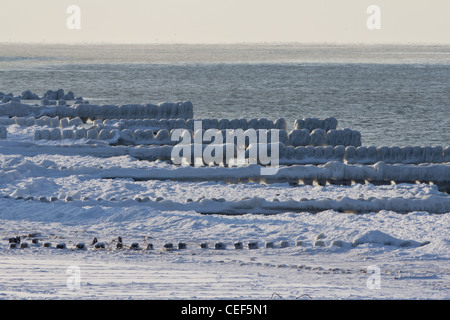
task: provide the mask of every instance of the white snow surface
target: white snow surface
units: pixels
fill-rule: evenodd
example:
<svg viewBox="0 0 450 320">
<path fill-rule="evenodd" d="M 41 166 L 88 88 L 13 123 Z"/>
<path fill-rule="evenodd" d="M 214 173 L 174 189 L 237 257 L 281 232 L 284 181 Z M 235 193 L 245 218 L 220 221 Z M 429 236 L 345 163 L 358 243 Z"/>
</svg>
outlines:
<svg viewBox="0 0 450 320">
<path fill-rule="evenodd" d="M 139 161 L 129 156 L 101 158 L 80 155 L 40 154 L 35 155 L 3 154 L 0 158 L 0 263 L 2 278 L 0 285 L 0 298 L 9 299 L 444 299 L 450 298 L 449 279 L 450 238 L 448 233 L 450 222 L 449 195 L 438 191 L 435 186 L 426 184 L 406 184 L 375 186 L 369 183 L 348 186 L 326 185 L 291 186 L 287 183 L 228 183 L 221 181 L 136 180 L 125 177 L 127 173 L 175 172 L 179 175 L 188 170 L 215 169 L 211 168 L 179 168 L 164 162 Z M 363 213 L 320 208 L 331 203 L 355 204 Z M 8 237 L 21 236 L 30 248 L 8 249 Z M 143 250 L 115 249 L 115 241 L 120 235 L 127 247 L 135 241 Z M 79 270 L 80 286 L 75 288 L 67 284 L 73 274 L 71 270 Z M 165 243 L 173 243 L 175 248 L 180 241 L 187 244 L 187 249 L 162 250 Z M 416 209 L 421 205 L 432 209 L 437 203 L 444 212 L 438 214 Z M 106 244 L 106 249 L 94 249 L 90 244 L 94 237 Z M 124 176 L 114 179 L 103 179 L 102 173 L 116 171 Z M 404 212 L 382 208 L 382 204 L 390 204 L 394 207 L 412 206 Z M 40 243 L 51 242 L 52 248 L 32 244 L 32 238 L 38 238 Z M 371 287 L 373 276 L 380 276 L 379 288 Z M 87 250 L 75 250 L 74 245 L 80 242 L 87 244 Z M 245 248 L 235 251 L 233 243 L 241 240 Z M 225 250 L 214 250 L 216 241 L 227 245 Z M 370 203 L 379 205 L 376 211 L 363 209 Z M 248 242 L 257 242 L 259 249 L 248 249 Z M 66 243 L 66 249 L 55 249 L 57 243 Z M 265 242 L 274 242 L 274 248 L 265 248 Z M 154 244 L 154 250 L 146 250 L 146 243 Z M 207 243 L 209 248 L 201 249 L 199 243 Z M 303 204 L 311 205 L 315 210 L 308 210 Z M 288 247 L 280 247 L 282 241 L 287 241 Z M 206 212 L 222 214 L 201 214 Z"/>
</svg>

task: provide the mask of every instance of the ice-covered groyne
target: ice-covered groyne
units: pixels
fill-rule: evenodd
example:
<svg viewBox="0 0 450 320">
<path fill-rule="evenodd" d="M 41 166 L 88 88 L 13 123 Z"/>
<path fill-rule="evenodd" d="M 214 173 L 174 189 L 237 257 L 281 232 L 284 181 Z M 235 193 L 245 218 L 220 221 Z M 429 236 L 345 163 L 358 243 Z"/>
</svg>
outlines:
<svg viewBox="0 0 450 320">
<path fill-rule="evenodd" d="M 103 124 L 114 125 L 121 129 L 142 129 L 146 128 L 157 129 L 165 129 L 169 130 L 174 129 L 183 129 L 194 130 L 195 121 L 200 122 L 203 130 L 216 129 L 222 130 L 225 129 L 240 129 L 244 130 L 251 129 L 273 129 L 286 130 L 286 123 L 285 119 L 281 118 L 272 121 L 265 118 L 253 119 L 186 119 L 182 119 L 127 119 L 105 120 Z"/>
<path fill-rule="evenodd" d="M 47 106 L 26 104 L 16 101 L 8 101 L 10 102 L 0 104 L 0 117 L 4 116 L 11 117 L 27 117 L 31 116 L 38 117 L 46 116 L 51 117 L 66 118 L 74 118 L 78 117 L 85 120 L 89 119 L 93 120 L 98 119 L 133 119 L 152 118 L 159 119 L 163 118 L 178 119 L 178 118 L 189 119 L 193 117 L 193 104 L 189 101 L 173 103 L 165 102 L 157 104 L 140 104 L 112 105 L 103 105 L 77 104 L 69 106 Z"/>
<path fill-rule="evenodd" d="M 311 131 L 312 131 L 316 129 L 321 129 L 325 131 L 328 131 L 333 129 L 337 129 L 338 122 L 336 118 L 332 117 L 328 117 L 330 118 L 321 119 L 315 118 L 308 118 L 298 119 L 294 121 L 294 129 L 299 129 L 297 130 L 305 129 Z"/>
<path fill-rule="evenodd" d="M 338 121 L 332 117 L 323 119 L 311 118 L 295 119 L 293 130 L 287 131 L 286 120 L 282 118 L 271 120 L 265 118 L 243 119 L 194 119 L 193 106 L 190 101 L 172 103 L 166 102 L 154 104 L 99 105 L 81 104 L 54 106 L 32 105 L 12 100 L 0 105 L 0 139 L 9 141 L 8 127 L 14 125 L 24 128 L 30 139 L 29 145 L 38 144 L 46 144 L 59 143 L 65 146 L 65 150 L 75 143 L 78 147 L 83 144 L 100 145 L 104 149 L 109 147 L 107 154 L 132 154 L 139 159 L 154 160 L 170 160 L 170 150 L 187 136 L 190 143 L 201 143 L 203 151 L 211 143 L 215 145 L 238 144 L 238 139 L 227 142 L 226 138 L 229 132 L 238 132 L 244 136 L 244 144 L 236 145 L 240 150 L 244 149 L 246 159 L 255 154 L 256 144 L 252 144 L 249 138 L 256 130 L 259 140 L 262 135 L 270 138 L 273 129 L 278 133 L 279 165 L 313 164 L 318 165 L 334 161 L 349 164 L 373 165 L 380 162 L 387 164 L 431 164 L 450 163 L 450 148 L 443 146 L 362 146 L 361 132 L 347 128 L 338 129 Z M 63 99 L 66 94 L 60 90 L 54 91 L 48 90 L 44 97 L 50 99 Z M 202 138 L 209 132 L 222 137 L 223 141 Z M 180 139 L 173 138 L 174 130 L 185 130 Z M 34 97 L 32 92 L 23 92 L 23 97 Z M 200 135 L 200 141 L 195 139 Z"/>
<path fill-rule="evenodd" d="M 108 140 L 110 136 L 118 135 L 122 138 L 114 142 L 114 144 L 136 145 L 147 144 L 145 145 L 158 144 L 175 144 L 179 141 L 171 139 L 172 132 L 179 128 L 167 129 L 160 128 L 148 129 L 119 129 L 113 126 L 106 126 L 101 123 L 95 123 L 85 126 L 87 129 L 90 125 L 92 131 L 90 139 Z M 342 130 L 342 135 L 346 137 L 345 141 L 328 139 L 325 133 L 318 134 L 316 129 L 312 133 L 303 132 L 299 136 L 297 130 L 289 131 L 283 130 L 279 130 L 279 140 L 283 145 L 296 147 L 301 146 L 352 146 L 357 147 L 361 146 L 360 135 L 354 136 L 353 131 L 349 130 Z M 74 131 L 78 130 L 87 130 L 79 127 L 83 124 L 80 118 L 67 119 L 67 118 L 60 119 L 47 117 L 43 117 L 34 121 L 35 125 L 46 126 L 58 130 L 59 127 L 62 132 L 66 128 L 74 127 Z M 48 139 L 45 133 L 48 129 L 36 129 L 35 136 L 35 140 L 42 139 Z M 16 124 L 21 123 L 27 126 L 33 125 L 33 118 L 16 118 Z M 217 130 L 217 133 L 225 139 L 228 134 L 232 135 L 236 132 L 232 129 Z M 270 129 L 258 129 L 257 136 L 264 135 L 270 137 Z M 195 136 L 195 131 L 188 129 L 183 129 L 193 140 Z M 253 132 L 248 129 L 242 132 L 245 137 L 252 136 Z M 202 137 L 207 131 L 213 129 L 202 130 Z M 207 144 L 211 141 L 206 139 L 201 142 Z M 77 135 L 78 139 L 83 138 L 83 135 Z M 10 119 L 4 122 L 13 122 Z M 51 138 L 50 140 L 60 140 Z M 0 124 L 2 123 L 0 118 Z M 61 131 L 61 137 L 63 136 Z"/>
<path fill-rule="evenodd" d="M 60 89 L 54 90 L 47 90 L 41 97 L 35 93 L 30 90 L 26 90 L 21 93 L 21 95 L 15 95 L 11 92 L 6 94 L 0 91 L 0 102 L 5 103 L 12 101 L 20 102 L 22 100 L 40 100 L 41 105 L 66 105 L 66 101 L 75 101 L 75 103 L 89 103 L 81 97 L 76 97 L 72 90 L 65 93 L 64 89 Z"/>
</svg>

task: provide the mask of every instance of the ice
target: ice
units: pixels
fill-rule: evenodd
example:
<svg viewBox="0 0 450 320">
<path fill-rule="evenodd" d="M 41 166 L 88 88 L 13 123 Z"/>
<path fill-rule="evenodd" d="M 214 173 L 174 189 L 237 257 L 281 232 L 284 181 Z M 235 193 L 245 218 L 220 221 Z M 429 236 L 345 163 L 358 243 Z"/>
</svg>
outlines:
<svg viewBox="0 0 450 320">
<path fill-rule="evenodd" d="M 75 129 L 74 132 L 74 138 L 78 140 L 81 139 L 85 138 L 86 134 L 86 129 L 82 128 L 80 129 Z"/>
<path fill-rule="evenodd" d="M 63 130 L 62 131 L 62 139 L 75 139 L 75 134 L 73 130 L 69 129 L 65 129 Z"/>
<path fill-rule="evenodd" d="M 120 131 L 120 136 L 118 142 L 121 144 L 132 144 L 134 143 L 133 136 L 133 131 L 129 129 L 124 129 Z"/>
<path fill-rule="evenodd" d="M 450 164 L 450 146 L 448 147 L 446 147 L 443 152 L 443 162 L 449 162 Z"/>
<path fill-rule="evenodd" d="M 7 131 L 6 127 L 2 126 L 0 126 L 0 139 L 7 139 Z"/>
<path fill-rule="evenodd" d="M 49 140 L 61 140 L 61 132 L 59 128 L 55 128 L 51 130 L 50 129 L 50 133 Z"/>
<path fill-rule="evenodd" d="M 169 142 L 170 140 L 170 134 L 168 130 L 166 129 L 160 129 L 156 134 L 155 139 L 160 143 Z"/>
<path fill-rule="evenodd" d="M 286 121 L 284 118 L 279 118 L 274 121 L 274 129 L 285 130 L 286 130 L 287 126 Z"/>
<path fill-rule="evenodd" d="M 326 134 L 325 130 L 321 129 L 315 129 L 311 132 L 309 140 L 309 144 L 315 146 L 323 146 L 325 143 L 326 138 Z"/>
<path fill-rule="evenodd" d="M 8 103 L 0 104 L 0 116 L 17 116 L 22 117 L 31 115 L 40 116 L 44 115 L 53 117 L 57 116 L 61 118 L 66 117 L 72 118 L 77 117 L 84 119 L 119 119 L 140 119 L 145 118 L 188 119 L 193 117 L 193 108 L 192 103 L 188 101 L 173 103 L 164 102 L 157 105 L 148 104 L 144 105 L 132 104 L 118 106 L 112 105 L 105 105 L 77 104 L 73 106 L 56 106 L 52 107 L 46 106 L 33 106 L 15 101 L 9 101 Z M 52 96 L 58 93 L 48 93 Z"/>
<path fill-rule="evenodd" d="M 83 121 L 78 117 L 74 118 L 69 119 L 69 121 L 68 126 L 73 127 L 78 127 L 83 125 Z"/>
<path fill-rule="evenodd" d="M 22 92 L 21 99 L 26 100 L 40 100 L 39 96 L 37 94 L 33 93 L 29 90 L 27 90 Z"/>
<path fill-rule="evenodd" d="M 289 132 L 289 144 L 295 147 L 300 146 L 305 146 L 309 145 L 310 138 L 310 134 L 308 130 L 307 129 L 303 129 L 299 130 L 300 129 L 296 129 Z"/>
<path fill-rule="evenodd" d="M 98 137 L 96 137 L 100 140 L 108 140 L 109 138 L 110 131 L 107 129 L 101 129 L 98 134 Z"/>
<path fill-rule="evenodd" d="M 370 244 L 377 244 L 393 246 L 402 247 L 406 247 L 413 246 L 417 247 L 423 245 L 420 242 L 411 240 L 405 240 L 399 239 L 378 230 L 371 230 L 353 240 L 352 246 L 356 246 L 369 243 Z"/>
<path fill-rule="evenodd" d="M 327 132 L 326 137 L 326 144 L 334 146 L 340 145 L 347 146 L 354 146 L 356 147 L 361 146 L 361 134 L 357 131 L 346 128 L 347 129 L 340 130 L 332 129 Z"/>
<path fill-rule="evenodd" d="M 247 163 L 226 165 L 228 148 L 239 154 L 235 144 L 218 144 L 204 141 L 201 154 L 210 156 L 209 163 L 193 163 L 194 145 L 187 145 L 185 159 L 192 164 L 175 165 L 172 158 L 175 143 L 169 139 L 173 129 L 192 127 L 195 119 L 179 117 L 180 108 L 178 104 L 109 106 L 35 106 L 23 107 L 15 101 L 24 114 L 6 114 L 0 120 L 0 138 L 5 131 L 9 137 L 0 141 L 0 220 L 4 239 L 17 234 L 30 234 L 37 230 L 56 245 L 64 239 L 65 250 L 55 250 L 31 245 L 28 249 L 11 251 L 5 241 L 0 243 L 0 257 L 3 264 L 2 291 L 9 298 L 128 298 L 268 298 L 276 289 L 277 297 L 297 298 L 305 293 L 315 298 L 349 298 L 349 291 L 342 292 L 342 287 L 363 288 L 351 292 L 351 297 L 378 298 L 380 291 L 366 290 L 367 265 L 379 265 L 382 270 L 383 297 L 431 297 L 446 298 L 448 247 L 447 231 L 449 223 L 450 203 L 448 194 L 439 190 L 450 183 L 450 150 L 448 146 L 361 146 L 359 133 L 348 129 L 336 130 L 337 122 L 308 122 L 323 128 L 285 130 L 284 120 L 250 119 L 203 119 L 203 129 L 242 129 L 248 134 L 248 129 L 279 129 L 280 164 L 272 176 L 261 176 L 261 165 Z M 82 291 L 67 293 L 64 280 L 60 286 L 53 280 L 64 274 L 66 265 L 80 265 L 82 272 Z M 142 249 L 125 252 L 117 250 L 109 239 L 123 234 L 127 244 Z M 72 250 L 79 243 L 89 243 L 95 235 L 105 246 L 105 250 L 95 250 L 94 246 L 86 246 L 82 252 Z M 247 142 L 246 157 L 251 158 L 265 146 Z M 148 234 L 157 251 L 144 250 Z M 170 252 L 162 250 L 165 243 L 181 244 Z M 137 279 L 136 274 L 140 275 L 139 282 L 115 281 L 119 279 Z M 243 244 L 241 251 L 233 249 L 236 242 Z M 209 244 L 222 244 L 216 252 Z M 148 269 L 149 257 L 152 262 L 152 271 Z M 400 276 L 405 285 L 398 286 Z M 291 283 L 302 283 L 301 289 Z M 103 277 L 96 277 L 101 269 Z M 326 238 L 315 236 L 326 233 Z M 121 120 L 121 111 L 127 118 Z"/>
<path fill-rule="evenodd" d="M 98 137 L 98 130 L 96 129 L 90 129 L 88 130 L 87 130 L 86 134 L 86 138 L 89 139 L 97 139 Z"/>
<path fill-rule="evenodd" d="M 335 157 L 334 147 L 330 146 L 325 146 L 323 149 L 323 157 L 327 160 L 336 160 Z"/>
<path fill-rule="evenodd" d="M 295 159 L 298 161 L 303 161 L 305 158 L 305 148 L 303 147 L 296 147 L 295 150 Z"/>
<path fill-rule="evenodd" d="M 294 123 L 294 128 L 297 129 L 306 129 L 310 131 L 311 132 L 315 129 L 321 129 L 327 131 L 338 128 L 337 127 L 337 120 L 332 117 L 324 119 L 310 118 L 297 119 Z"/>
<path fill-rule="evenodd" d="M 295 157 L 296 152 L 294 147 L 292 146 L 286 146 L 284 149 L 284 158 L 287 159 L 294 159 Z"/>
<path fill-rule="evenodd" d="M 0 104 L 0 116 L 7 116 L 11 117 L 15 116 L 22 117 L 28 116 L 31 114 L 33 109 L 30 105 L 22 103 L 15 101 L 11 101 L 3 104 Z"/>
<path fill-rule="evenodd" d="M 10 125 L 15 123 L 13 119 L 14 118 L 4 117 L 0 117 L 0 125 Z"/>
</svg>

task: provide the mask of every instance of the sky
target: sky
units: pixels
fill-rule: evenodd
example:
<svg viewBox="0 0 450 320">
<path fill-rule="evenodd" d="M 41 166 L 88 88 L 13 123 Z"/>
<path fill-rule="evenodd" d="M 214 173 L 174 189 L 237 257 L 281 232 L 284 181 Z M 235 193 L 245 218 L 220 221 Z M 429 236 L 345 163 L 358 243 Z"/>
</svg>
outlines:
<svg viewBox="0 0 450 320">
<path fill-rule="evenodd" d="M 67 43 L 250 43 L 273 42 L 325 43 L 425 43 L 450 44 L 450 0 L 293 0 L 38 0 L 2 0 L 2 16 L 0 20 L 0 42 Z M 367 12 L 367 9 L 374 4 L 380 10 Z M 80 11 L 66 10 L 75 5 Z M 379 28 L 373 28 L 375 21 Z"/>
</svg>

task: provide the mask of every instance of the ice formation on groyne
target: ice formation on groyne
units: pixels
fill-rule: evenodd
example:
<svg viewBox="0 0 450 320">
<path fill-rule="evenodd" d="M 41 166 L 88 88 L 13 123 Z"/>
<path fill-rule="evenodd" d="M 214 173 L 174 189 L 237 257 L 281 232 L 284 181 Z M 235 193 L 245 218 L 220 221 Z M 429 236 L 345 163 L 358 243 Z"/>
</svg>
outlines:
<svg viewBox="0 0 450 320">
<path fill-rule="evenodd" d="M 93 120 L 100 119 L 131 119 L 154 118 L 158 119 L 165 118 L 175 119 L 179 118 L 188 119 L 193 117 L 193 108 L 192 103 L 188 101 L 184 102 L 170 103 L 165 102 L 157 105 L 151 104 L 129 104 L 117 106 L 118 105 L 105 105 L 75 104 L 70 106 L 62 105 L 55 106 L 37 105 L 32 105 L 26 104 L 16 101 L 10 101 L 0 105 L 0 116 L 15 117 L 26 117 L 30 116 L 39 117 L 45 116 L 63 118 L 73 118 L 78 117 L 85 120 L 89 119 Z"/>
</svg>

